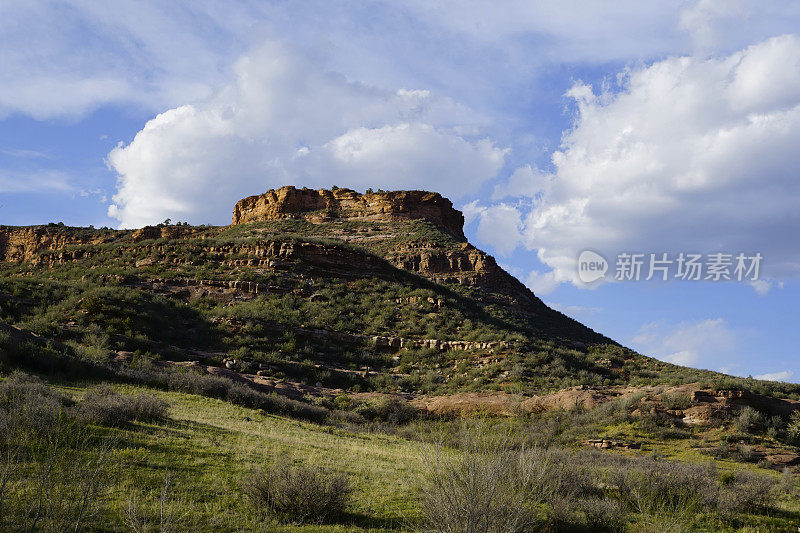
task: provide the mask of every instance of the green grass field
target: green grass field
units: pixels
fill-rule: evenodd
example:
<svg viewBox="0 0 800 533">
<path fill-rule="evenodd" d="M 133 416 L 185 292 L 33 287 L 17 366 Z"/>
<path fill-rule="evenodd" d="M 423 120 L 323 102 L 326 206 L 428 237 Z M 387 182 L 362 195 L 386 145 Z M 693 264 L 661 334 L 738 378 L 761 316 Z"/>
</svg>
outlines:
<svg viewBox="0 0 800 533">
<path fill-rule="evenodd" d="M 118 428 L 90 425 L 93 434 L 113 444 L 106 462 L 110 481 L 98 495 L 98 512 L 81 530 L 100 531 L 131 531 L 130 517 L 134 515 L 154 526 L 145 531 L 160 531 L 156 526 L 162 509 L 161 493 L 167 471 L 171 477 L 170 489 L 163 499 L 164 512 L 174 520 L 171 531 L 399 531 L 412 529 L 420 516 L 419 489 L 426 456 L 423 443 L 378 432 L 352 431 L 270 415 L 210 398 L 131 385 L 111 384 L 107 386 L 122 395 L 148 394 L 169 403 L 169 417 L 157 423 L 134 422 Z M 333 524 L 309 525 L 276 524 L 242 494 L 242 481 L 252 468 L 270 465 L 283 456 L 297 463 L 320 465 L 348 475 L 354 492 L 344 514 Z M 693 519 L 691 531 L 794 531 L 800 524 L 800 502 L 795 488 L 793 493 L 781 493 L 767 511 L 749 514 L 739 513 L 725 520 L 712 513 L 699 514 Z M 606 455 L 636 457 L 657 451 L 668 458 L 691 463 L 707 463 L 710 459 L 693 451 L 685 441 L 675 440 L 665 443 L 654 443 L 645 450 L 632 452 L 602 452 Z M 80 403 L 95 384 L 60 383 L 52 383 L 54 389 Z M 718 461 L 720 475 L 744 469 L 781 477 L 750 465 Z M 517 425 L 516 431 L 526 428 L 524 421 L 507 420 L 488 422 L 487 429 Z M 644 531 L 644 527 L 635 514 L 628 516 L 624 531 Z M 607 428 L 607 433 L 618 436 L 633 435 L 631 426 L 621 425 Z M 12 491 L 36 481 L 23 477 L 11 482 Z M 457 421 L 440 427 L 452 430 Z M 80 453 L 95 454 L 95 447 Z M 439 423 L 429 422 L 431 430 Z"/>
<path fill-rule="evenodd" d="M 155 517 L 158 513 L 157 495 L 162 487 L 166 469 L 174 475 L 170 501 L 180 519 L 179 531 L 246 531 L 270 528 L 242 495 L 241 480 L 251 467 L 271 464 L 278 457 L 327 466 L 349 475 L 354 489 L 353 500 L 341 525 L 280 526 L 280 531 L 384 531 L 401 529 L 416 517 L 415 476 L 420 470 L 421 444 L 380 433 L 357 433 L 265 414 L 259 411 L 239 407 L 223 401 L 192 395 L 124 385 L 112 385 L 120 393 L 132 394 L 144 392 L 165 399 L 170 404 L 170 419 L 160 423 L 134 423 L 128 428 L 97 428 L 115 440 L 110 462 L 117 481 L 102 494 L 104 513 L 90 526 L 99 530 L 116 530 L 124 520 L 127 506 L 132 499 Z M 80 386 L 57 386 L 59 390 L 79 400 L 87 390 Z"/>
</svg>

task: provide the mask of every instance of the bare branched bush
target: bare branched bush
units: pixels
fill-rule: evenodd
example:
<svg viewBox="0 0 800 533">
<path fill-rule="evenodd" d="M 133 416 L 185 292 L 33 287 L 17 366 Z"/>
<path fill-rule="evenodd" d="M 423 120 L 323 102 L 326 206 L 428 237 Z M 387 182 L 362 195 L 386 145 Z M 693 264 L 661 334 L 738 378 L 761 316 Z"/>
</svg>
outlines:
<svg viewBox="0 0 800 533">
<path fill-rule="evenodd" d="M 342 514 L 352 494 L 352 490 L 348 478 L 344 475 L 319 466 L 309 465 L 294 465 L 287 459 L 282 459 L 266 469 L 255 469 L 243 480 L 243 491 L 254 505 L 285 522 L 314 523 L 322 523 L 331 521 Z"/>
<path fill-rule="evenodd" d="M 775 491 L 779 481 L 769 476 L 753 472 L 742 470 L 723 478 L 723 485 L 720 491 L 718 506 L 720 512 L 726 515 L 738 512 L 754 512 L 767 507 L 771 504 L 775 496 Z"/>
<path fill-rule="evenodd" d="M 583 523 L 593 511 L 583 512 L 576 501 L 591 492 L 592 481 L 577 468 L 565 452 L 545 448 L 516 449 L 508 435 L 489 431 L 483 422 L 463 425 L 457 449 L 449 448 L 440 440 L 425 445 L 425 462 L 427 466 L 422 487 L 422 520 L 420 530 L 446 533 L 479 532 L 524 532 L 546 527 L 552 528 Z"/>
<path fill-rule="evenodd" d="M 620 502 L 616 500 L 595 497 L 593 498 L 582 499 L 577 501 L 576 509 L 583 513 L 585 517 L 585 524 L 588 530 L 594 532 L 615 532 L 623 530 L 625 522 L 625 512 Z"/>
<path fill-rule="evenodd" d="M 426 473 L 423 491 L 423 517 L 422 530 L 444 533 L 487 532 L 521 532 L 530 530 L 538 521 L 536 512 L 526 497 L 525 487 L 535 473 L 524 468 L 517 454 L 511 450 L 503 448 L 503 442 L 498 447 L 466 429 L 461 449 L 456 452 L 445 447 L 439 442 L 428 446 L 425 455 Z"/>
</svg>

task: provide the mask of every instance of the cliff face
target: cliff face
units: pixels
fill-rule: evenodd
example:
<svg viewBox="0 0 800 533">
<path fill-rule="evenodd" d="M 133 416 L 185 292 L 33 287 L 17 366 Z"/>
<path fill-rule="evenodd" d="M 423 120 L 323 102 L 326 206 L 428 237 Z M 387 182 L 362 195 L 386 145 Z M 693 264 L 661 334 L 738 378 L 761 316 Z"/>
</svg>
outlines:
<svg viewBox="0 0 800 533">
<path fill-rule="evenodd" d="M 22 227 L 0 226 L 0 262 L 8 262 L 12 263 L 25 262 L 39 263 L 46 251 L 59 252 L 66 257 L 62 250 L 69 247 L 88 245 L 97 245 L 116 240 L 120 235 L 127 236 L 135 243 L 150 239 L 176 239 L 189 237 L 204 231 L 203 229 L 186 226 L 149 226 L 133 231 L 97 230 L 86 228 L 75 228 L 61 225 L 51 224 L 50 225 Z"/>
<path fill-rule="evenodd" d="M 96 244 L 102 242 L 102 238 L 82 232 L 77 234 L 62 226 L 52 225 L 48 226 L 16 227 L 0 226 L 0 261 L 10 262 L 33 261 L 40 251 L 49 249 L 53 250 L 60 249 L 73 245 L 82 244 Z"/>
<path fill-rule="evenodd" d="M 316 190 L 288 186 L 244 199 L 235 204 L 233 226 L 256 221 L 276 221 L 288 219 L 303 219 L 315 224 L 316 235 L 353 244 L 368 249 L 398 268 L 418 273 L 440 283 L 450 283 L 488 288 L 531 303 L 538 308 L 542 304 L 524 286 L 498 266 L 492 257 L 467 243 L 463 231 L 464 216 L 452 206 L 452 202 L 437 193 L 421 191 L 397 191 L 361 194 L 348 189 Z M 151 254 L 165 262 L 171 262 L 163 244 L 150 244 L 154 240 L 173 241 L 196 238 L 203 242 L 196 249 L 195 254 L 213 256 L 215 260 L 233 267 L 277 268 L 282 260 L 295 259 L 303 263 L 333 268 L 339 272 L 370 270 L 374 256 L 349 253 L 343 254 L 341 249 L 320 245 L 284 243 L 257 244 L 262 234 L 254 234 L 246 241 L 222 245 L 214 244 L 213 235 L 225 232 L 225 228 L 204 229 L 187 226 L 149 226 L 133 231 L 98 230 L 50 224 L 45 226 L 19 227 L 0 226 L 0 261 L 14 263 L 26 262 L 36 265 L 59 265 L 97 256 L 104 253 L 97 245 L 108 243 L 128 243 L 131 251 L 118 253 Z M 426 220 L 442 231 L 416 235 L 406 221 Z M 376 223 L 366 228 L 353 229 L 339 222 L 348 220 Z"/>
<path fill-rule="evenodd" d="M 394 191 L 362 194 L 349 189 L 324 190 L 298 189 L 292 186 L 287 186 L 256 196 L 252 196 L 239 201 L 234 208 L 233 225 L 243 224 L 248 222 L 300 218 L 316 223 L 329 221 L 333 219 L 383 221 L 403 219 L 419 219 L 426 220 L 444 229 L 453 236 L 462 241 L 466 240 L 463 231 L 464 218 L 460 211 L 453 208 L 452 202 L 439 194 L 425 191 Z"/>
</svg>

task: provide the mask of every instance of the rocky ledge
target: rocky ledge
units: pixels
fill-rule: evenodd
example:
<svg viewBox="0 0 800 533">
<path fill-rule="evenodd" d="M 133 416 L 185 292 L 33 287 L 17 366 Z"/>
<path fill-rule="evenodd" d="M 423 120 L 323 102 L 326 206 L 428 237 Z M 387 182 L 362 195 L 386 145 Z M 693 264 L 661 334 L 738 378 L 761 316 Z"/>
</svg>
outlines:
<svg viewBox="0 0 800 533">
<path fill-rule="evenodd" d="M 330 221 L 334 219 L 380 221 L 403 219 L 422 219 L 437 225 L 461 241 L 466 241 L 463 231 L 464 218 L 461 212 L 453 208 L 452 202 L 438 193 L 414 190 L 408 191 L 369 192 L 364 194 L 348 189 L 339 188 L 332 190 L 321 189 L 317 190 L 285 186 L 278 189 L 272 189 L 263 194 L 246 198 L 236 203 L 232 224 L 293 218 L 302 218 L 315 223 Z"/>
</svg>

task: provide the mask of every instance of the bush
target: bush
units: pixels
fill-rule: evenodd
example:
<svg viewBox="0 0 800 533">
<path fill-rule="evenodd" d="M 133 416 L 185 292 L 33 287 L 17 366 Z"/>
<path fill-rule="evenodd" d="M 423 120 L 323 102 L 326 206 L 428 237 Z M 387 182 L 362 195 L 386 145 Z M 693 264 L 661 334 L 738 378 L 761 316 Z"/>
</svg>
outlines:
<svg viewBox="0 0 800 533">
<path fill-rule="evenodd" d="M 198 373 L 190 371 L 173 371 L 166 375 L 167 387 L 173 390 L 225 400 L 244 407 L 264 410 L 265 412 L 320 422 L 325 420 L 328 414 L 328 410 L 322 407 L 310 405 L 274 394 L 269 394 L 256 390 L 245 384 L 236 382 L 224 377 Z M 152 382 L 163 378 L 157 374 L 147 379 Z"/>
<path fill-rule="evenodd" d="M 167 403 L 153 396 L 140 394 L 136 396 L 120 395 L 107 387 L 101 386 L 89 391 L 79 405 L 77 410 L 78 416 L 83 422 L 100 425 L 121 427 L 135 420 L 142 422 L 150 422 L 166 418 L 168 407 Z"/>
<path fill-rule="evenodd" d="M 2 432 L 6 439 L 17 439 L 22 442 L 40 438 L 50 434 L 61 418 L 64 418 L 70 403 L 69 399 L 55 392 L 38 378 L 19 372 L 15 372 L 0 384 L 0 416 L 2 416 Z"/>
<path fill-rule="evenodd" d="M 757 433 L 765 431 L 766 419 L 764 415 L 750 406 L 743 407 L 734 421 L 734 424 L 738 430 L 744 433 Z"/>
<path fill-rule="evenodd" d="M 620 501 L 598 498 L 583 499 L 578 501 L 576 508 L 584 514 L 587 528 L 593 532 L 614 532 L 623 530 L 625 519 L 625 514 Z"/>
<path fill-rule="evenodd" d="M 366 420 L 384 422 L 393 425 L 403 425 L 415 419 L 419 414 L 418 410 L 407 402 L 401 399 L 395 398 L 384 398 L 377 401 L 366 402 L 359 405 L 354 411 Z"/>
<path fill-rule="evenodd" d="M 541 524 L 528 496 L 526 472 L 517 455 L 507 449 L 493 449 L 477 435 L 467 434 L 459 454 L 453 454 L 438 443 L 427 450 L 425 461 L 427 468 L 422 493 L 422 531 L 445 532 L 526 532 Z"/>
<path fill-rule="evenodd" d="M 615 470 L 612 476 L 613 482 L 618 488 L 621 502 L 632 511 L 639 514 L 645 528 L 664 531 L 680 531 L 689 526 L 695 514 L 705 509 L 715 507 L 717 499 L 717 479 L 715 470 L 711 467 L 707 467 L 676 463 L 653 459 L 646 459 L 632 464 L 628 467 Z"/>
<path fill-rule="evenodd" d="M 132 405 L 133 419 L 142 422 L 151 422 L 165 419 L 168 416 L 169 404 L 165 401 L 148 394 L 138 394 L 132 398 Z"/>
<path fill-rule="evenodd" d="M 661 401 L 665 409 L 670 410 L 684 410 L 691 406 L 692 402 L 691 396 L 687 394 L 676 393 L 672 394 L 667 392 L 661 394 Z"/>
<path fill-rule="evenodd" d="M 719 499 L 719 510 L 724 514 L 729 514 L 737 512 L 753 512 L 768 506 L 772 501 L 778 481 L 766 475 L 745 471 L 739 471 L 734 474 L 723 478 L 723 485 Z"/>
<path fill-rule="evenodd" d="M 516 449 L 508 435 L 497 435 L 483 423 L 462 426 L 457 451 L 444 447 L 441 440 L 426 447 L 425 456 L 426 469 L 422 489 L 422 530 L 441 532 L 528 532 L 545 526 L 551 529 L 569 528 L 594 522 L 603 522 L 605 513 L 596 502 L 587 503 L 584 510 L 578 501 L 591 493 L 592 482 L 577 467 L 571 455 L 554 449 Z"/>
<path fill-rule="evenodd" d="M 82 531 L 99 510 L 101 503 L 100 493 L 107 484 L 112 463 L 109 458 L 113 440 L 99 439 L 75 419 L 71 401 L 36 378 L 16 372 L 0 384 L 0 512 L 0 531 Z"/>
<path fill-rule="evenodd" d="M 800 410 L 795 410 L 792 414 L 786 429 L 787 433 L 791 438 L 796 440 L 800 440 Z"/>
<path fill-rule="evenodd" d="M 318 466 L 294 465 L 287 459 L 282 459 L 268 469 L 256 469 L 243 480 L 243 490 L 247 497 L 256 505 L 285 522 L 320 523 L 331 521 L 342 514 L 350 498 L 352 490 L 346 476 Z"/>
</svg>

